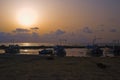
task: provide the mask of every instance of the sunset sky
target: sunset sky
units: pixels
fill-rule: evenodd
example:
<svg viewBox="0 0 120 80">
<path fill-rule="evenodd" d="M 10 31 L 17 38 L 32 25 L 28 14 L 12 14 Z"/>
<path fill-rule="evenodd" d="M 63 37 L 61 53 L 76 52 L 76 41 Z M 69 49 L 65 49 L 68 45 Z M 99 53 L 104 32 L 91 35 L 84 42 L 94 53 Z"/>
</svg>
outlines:
<svg viewBox="0 0 120 80">
<path fill-rule="evenodd" d="M 19 42 L 31 42 L 29 41 L 36 42 L 56 42 L 62 39 L 63 40 L 67 40 L 72 43 L 79 43 L 92 42 L 95 36 L 99 38 L 98 42 L 111 42 L 114 40 L 120 40 L 119 33 L 120 35 L 120 0 L 0 0 L 0 41 L 3 42 L 9 42 L 13 39 L 14 39 Z"/>
</svg>

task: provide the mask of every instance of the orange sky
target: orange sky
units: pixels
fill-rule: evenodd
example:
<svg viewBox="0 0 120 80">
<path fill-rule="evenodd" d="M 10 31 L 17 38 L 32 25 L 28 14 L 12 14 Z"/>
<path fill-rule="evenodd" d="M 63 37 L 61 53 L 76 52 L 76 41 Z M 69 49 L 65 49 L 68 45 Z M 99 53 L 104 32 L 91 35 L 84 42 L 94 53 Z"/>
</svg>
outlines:
<svg viewBox="0 0 120 80">
<path fill-rule="evenodd" d="M 45 34 L 48 33 L 53 32 L 59 29 L 63 30 L 67 32 L 75 32 L 80 30 L 86 27 L 92 28 L 94 30 L 100 29 L 100 27 L 98 26 L 102 25 L 101 29 L 114 29 L 118 30 L 114 36 L 118 36 L 119 35 L 115 35 L 120 33 L 120 11 L 120 1 L 118 0 L 0 0 L 0 32 L 10 32 L 12 31 L 17 29 L 15 28 L 20 28 L 29 29 L 32 27 L 37 27 L 39 28 L 38 32 L 41 34 Z M 37 19 L 34 24 L 28 26 L 24 26 L 18 22 L 17 18 L 19 18 L 15 15 L 19 14 L 19 11 L 25 8 L 32 8 L 34 13 L 35 11 L 37 14 Z M 109 34 L 106 32 L 102 33 L 107 35 L 106 36 Z M 97 34 L 100 35 L 102 34 Z"/>
</svg>

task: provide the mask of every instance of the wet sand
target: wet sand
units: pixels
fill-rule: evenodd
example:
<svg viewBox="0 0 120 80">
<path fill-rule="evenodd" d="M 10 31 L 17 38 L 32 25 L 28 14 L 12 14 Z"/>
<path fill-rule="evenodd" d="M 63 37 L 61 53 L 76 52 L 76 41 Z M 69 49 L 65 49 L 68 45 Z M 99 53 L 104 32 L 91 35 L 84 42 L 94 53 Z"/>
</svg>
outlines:
<svg viewBox="0 0 120 80">
<path fill-rule="evenodd" d="M 0 55 L 0 80 L 120 80 L 120 57 L 105 57 L 107 58 L 101 57 L 66 57 L 62 58 L 58 57 L 43 57 L 35 55 Z"/>
</svg>

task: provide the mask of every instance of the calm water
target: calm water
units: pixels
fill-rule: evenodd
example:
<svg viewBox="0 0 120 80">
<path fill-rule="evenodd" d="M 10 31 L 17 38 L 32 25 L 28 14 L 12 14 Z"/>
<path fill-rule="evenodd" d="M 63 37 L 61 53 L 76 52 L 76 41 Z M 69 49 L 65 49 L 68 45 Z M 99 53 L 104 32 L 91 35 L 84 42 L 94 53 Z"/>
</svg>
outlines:
<svg viewBox="0 0 120 80">
<path fill-rule="evenodd" d="M 87 49 L 85 48 L 74 48 L 72 49 L 65 49 L 67 53 L 67 56 L 71 56 L 82 57 L 86 57 L 87 55 L 86 56 Z M 21 54 L 22 54 L 34 55 L 32 54 L 37 55 L 39 54 L 39 51 L 43 50 L 41 49 L 26 49 L 22 50 L 21 48 L 20 53 Z M 49 46 L 54 46 L 54 44 L 44 43 L 15 43 L 13 44 L 17 44 L 21 46 L 42 46 L 40 45 Z M 0 45 L 5 45 L 7 46 L 14 43 L 0 43 Z M 4 53 L 4 50 L 0 50 L 0 53 Z M 111 55 L 110 54 L 110 56 L 111 56 Z"/>
<path fill-rule="evenodd" d="M 75 49 L 66 49 L 67 55 L 68 56 L 86 56 L 86 49 L 79 49 L 73 48 Z M 13 44 L 17 44 L 21 46 L 42 46 L 40 45 L 49 46 L 54 46 L 54 44 L 44 43 L 15 43 Z M 21 48 L 20 53 L 21 54 L 27 54 L 31 55 L 32 54 L 37 55 L 40 53 L 37 53 L 43 49 L 30 49 L 22 50 Z M 0 45 L 5 45 L 7 46 L 14 43 L 0 43 Z M 4 53 L 4 50 L 0 50 L 0 53 Z"/>
<path fill-rule="evenodd" d="M 14 45 L 18 44 L 20 46 L 43 46 L 41 45 L 48 46 L 53 46 L 55 44 L 46 43 L 0 43 L 0 45 L 4 45 L 8 46 L 9 45 L 13 45 L 14 44 Z"/>
</svg>

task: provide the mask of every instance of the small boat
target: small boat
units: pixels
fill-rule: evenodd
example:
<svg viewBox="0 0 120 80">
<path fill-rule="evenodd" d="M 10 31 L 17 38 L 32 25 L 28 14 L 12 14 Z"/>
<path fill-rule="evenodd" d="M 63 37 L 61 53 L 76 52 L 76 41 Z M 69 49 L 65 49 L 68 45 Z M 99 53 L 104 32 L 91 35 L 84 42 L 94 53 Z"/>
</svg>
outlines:
<svg viewBox="0 0 120 80">
<path fill-rule="evenodd" d="M 66 52 L 63 46 L 60 46 L 58 45 L 54 47 L 54 54 L 57 56 L 61 57 L 65 57 L 66 56 Z"/>
<path fill-rule="evenodd" d="M 100 49 L 98 45 L 94 45 L 92 46 L 88 46 L 87 49 L 88 49 L 87 54 L 89 56 L 98 57 L 103 56 L 103 50 Z"/>
<path fill-rule="evenodd" d="M 40 51 L 39 50 L 39 55 L 45 55 L 43 56 L 47 55 L 51 55 L 50 56 L 54 55 L 57 56 L 62 57 L 66 56 L 66 52 L 63 46 L 55 46 L 54 45 L 53 50 L 51 49 L 46 50 L 48 49 L 44 49 Z"/>
<path fill-rule="evenodd" d="M 53 50 L 50 50 L 44 49 L 40 51 L 39 50 L 39 55 L 54 55 Z"/>
<path fill-rule="evenodd" d="M 10 45 L 5 49 L 5 53 L 8 54 L 19 54 L 20 53 L 20 49 L 19 45 Z"/>
<path fill-rule="evenodd" d="M 114 56 L 120 56 L 120 46 L 115 46 L 113 50 Z"/>
<path fill-rule="evenodd" d="M 96 35 L 93 40 L 93 41 L 92 45 L 88 45 L 87 47 L 88 51 L 87 50 L 87 55 L 94 57 L 99 57 L 103 56 L 103 51 L 96 43 L 97 39 L 102 39 L 100 38 L 96 38 Z"/>
<path fill-rule="evenodd" d="M 114 52 L 113 48 L 107 45 L 103 48 L 103 56 L 106 57 L 113 57 L 114 55 L 114 54 L 113 50 Z"/>
</svg>

